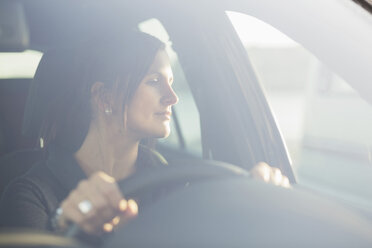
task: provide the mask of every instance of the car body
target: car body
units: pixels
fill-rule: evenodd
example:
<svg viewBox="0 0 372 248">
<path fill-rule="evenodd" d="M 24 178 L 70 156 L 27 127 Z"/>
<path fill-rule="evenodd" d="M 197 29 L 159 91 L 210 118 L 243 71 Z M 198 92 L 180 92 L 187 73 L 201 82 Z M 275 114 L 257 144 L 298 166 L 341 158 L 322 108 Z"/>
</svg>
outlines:
<svg viewBox="0 0 372 248">
<path fill-rule="evenodd" d="M 25 31 L 20 32 L 26 37 L 17 46 L 3 45 L 2 51 L 31 49 L 43 52 L 52 47 L 97 35 L 105 35 L 106 30 L 121 32 L 127 28 L 135 27 L 158 36 L 169 38 L 174 52 L 172 57 L 175 79 L 175 89 L 181 100 L 175 109 L 174 133 L 169 139 L 159 142 L 158 149 L 175 167 L 185 160 L 191 169 L 184 171 L 179 181 L 186 181 L 186 185 L 150 207 L 131 224 L 121 229 L 107 242 L 106 247 L 118 247 L 125 244 L 137 247 L 158 246 L 195 247 L 230 246 L 234 247 L 261 246 L 349 247 L 353 245 L 364 247 L 372 245 L 372 211 L 372 170 L 370 157 L 364 166 L 337 167 L 339 163 L 356 164 L 360 157 L 353 160 L 342 155 L 352 150 L 348 144 L 356 144 L 331 131 L 343 121 L 336 121 L 327 129 L 318 128 L 322 140 L 338 140 L 345 145 L 342 151 L 336 143 L 328 142 L 338 153 L 330 159 L 324 159 L 329 167 L 317 166 L 324 149 L 313 141 L 314 122 L 307 122 L 304 128 L 305 135 L 300 146 L 304 147 L 300 162 L 293 165 L 286 147 L 285 133 L 280 132 L 280 119 L 270 98 L 270 92 L 265 91 L 252 58 L 248 55 L 228 12 L 237 12 L 254 17 L 276 28 L 300 44 L 350 84 L 367 101 L 371 102 L 372 72 L 372 18 L 370 13 L 351 0 L 312 1 L 308 0 L 214 1 L 135 1 L 55 1 L 36 0 L 16 2 L 24 12 L 29 34 Z M 19 108 L 9 109 L 6 100 L 2 104 L 5 134 L 13 130 L 19 142 L 6 150 L 10 152 L 20 148 L 28 148 L 37 141 L 20 137 L 23 111 L 29 80 L 18 80 L 16 89 L 6 85 L 2 90 L 5 96 L 14 90 L 19 99 L 12 99 Z M 262 160 L 273 166 L 280 168 L 293 184 L 292 190 L 284 189 L 251 180 L 238 173 L 231 175 L 227 173 L 236 170 L 236 166 L 248 170 Z M 308 109 L 306 113 L 317 113 L 308 117 L 313 121 L 327 113 L 326 108 L 332 104 L 339 108 L 338 102 L 319 102 L 313 86 L 306 89 Z M 226 169 L 227 176 L 222 179 L 213 173 L 202 180 L 198 177 L 199 165 L 208 167 L 213 171 L 205 161 L 215 161 L 212 166 L 221 166 Z M 8 126 L 13 112 L 17 112 L 16 125 Z M 150 184 L 144 178 L 143 187 L 151 188 L 156 183 Z M 322 70 L 314 69 L 313 77 L 319 76 Z M 166 182 L 174 178 L 176 174 L 170 174 Z M 369 135 L 367 130 L 363 130 L 362 137 Z M 315 80 L 309 77 L 309 85 Z M 3 80 L 9 86 L 11 80 Z M 347 129 L 339 128 L 342 133 Z"/>
</svg>

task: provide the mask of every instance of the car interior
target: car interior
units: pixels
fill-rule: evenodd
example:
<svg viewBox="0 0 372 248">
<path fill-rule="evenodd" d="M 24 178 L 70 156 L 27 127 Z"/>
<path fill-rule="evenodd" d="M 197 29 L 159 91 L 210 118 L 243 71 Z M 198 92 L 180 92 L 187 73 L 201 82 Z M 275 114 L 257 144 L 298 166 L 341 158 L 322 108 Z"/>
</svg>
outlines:
<svg viewBox="0 0 372 248">
<path fill-rule="evenodd" d="M 84 18 L 85 22 L 73 20 L 80 17 L 76 13 L 84 7 L 70 8 L 67 3 L 36 1 L 32 3 L 23 2 L 11 3 L 6 1 L 1 3 L 14 14 L 3 16 L 7 24 L 13 22 L 15 26 L 9 28 L 18 32 L 9 43 L 2 46 L 2 52 L 9 51 L 15 52 L 30 49 L 44 51 L 60 42 L 71 42 L 77 37 L 77 33 L 84 29 L 88 36 L 92 28 L 91 22 L 97 24 L 102 17 L 106 17 L 105 11 L 110 11 L 110 8 L 99 9 L 99 4 L 90 6 L 89 11 L 95 11 L 94 20 L 91 16 Z M 16 175 L 25 171 L 31 163 L 42 156 L 40 152 L 40 141 L 22 134 L 23 116 L 29 88 L 33 78 L 6 78 L 1 80 L 1 143 L 1 168 L 8 173 L 3 172 L 2 188 L 14 177 L 5 175 Z M 185 134 L 188 132 L 180 129 L 187 129 L 188 125 L 181 123 L 177 108 L 183 109 L 178 105 L 174 110 L 175 114 L 173 125 L 173 136 L 166 141 L 160 141 L 157 148 L 168 159 L 184 157 L 185 158 L 202 157 L 207 158 L 211 156 L 211 151 L 207 151 L 213 148 L 215 154 L 213 159 L 240 164 L 243 159 L 231 153 L 225 151 L 225 145 L 218 147 L 218 142 L 214 141 L 221 139 L 220 129 L 212 130 L 210 126 L 204 127 L 209 120 L 200 120 L 203 136 L 199 133 L 194 134 L 197 143 L 188 140 L 190 136 Z M 196 122 L 192 123 L 193 129 L 198 126 L 199 112 L 203 111 L 200 106 L 204 104 L 206 97 L 199 97 L 191 92 L 195 90 L 199 91 L 203 89 L 187 89 L 187 83 L 182 70 L 195 70 L 200 68 L 192 68 L 188 66 L 182 68 L 176 60 L 174 67 L 180 82 L 178 86 L 182 90 L 181 94 L 184 99 L 188 99 L 195 105 L 193 115 L 186 118 L 190 120 L 195 119 Z M 138 27 L 146 26 L 146 21 L 153 19 L 146 9 L 137 14 L 136 19 L 126 21 L 125 25 Z M 114 30 L 122 21 L 112 17 L 112 20 L 106 20 L 100 25 L 110 25 Z M 200 71 L 195 71 L 187 75 L 202 78 L 186 78 L 190 82 L 203 80 Z M 219 118 L 218 122 L 229 126 L 218 114 L 211 111 L 211 105 L 205 109 L 210 112 L 207 116 L 214 115 L 214 118 Z M 295 181 L 287 161 L 286 163 L 283 155 L 283 167 L 287 166 L 284 170 L 289 176 L 292 181 Z M 70 12 L 70 20 L 63 20 L 65 14 Z M 80 24 L 74 29 L 69 24 L 75 22 Z M 228 139 L 223 140 L 227 142 L 236 143 L 240 141 Z M 246 152 L 244 151 L 238 156 L 246 158 Z M 105 27 L 93 26 L 98 30 L 104 30 Z M 258 149 L 252 146 L 252 153 L 260 154 L 253 150 Z M 52 21 L 44 21 L 51 16 L 53 16 Z M 246 164 L 248 169 L 254 162 Z M 175 38 L 171 40 L 176 48 Z M 199 49 L 195 43 L 194 50 Z M 168 27 L 170 33 L 173 27 Z M 167 24 L 167 19 L 162 22 Z M 15 167 L 13 163 L 20 165 Z M 47 9 L 50 13 L 42 10 Z M 190 49 L 188 46 L 183 49 Z M 221 75 L 227 78 L 228 75 Z M 187 28 L 188 24 L 183 24 Z M 252 131 L 250 135 L 255 135 Z M 210 61 L 203 62 L 208 64 Z M 260 139 L 256 136 L 255 140 Z M 113 2 L 119 5 L 121 3 Z M 215 146 L 210 148 L 207 146 Z M 161 19 L 161 12 L 159 13 Z"/>
<path fill-rule="evenodd" d="M 290 245 L 306 243 L 305 248 L 315 244 L 325 247 L 345 233 L 344 243 L 335 243 L 345 247 L 356 242 L 361 245 L 370 242 L 369 224 L 346 209 L 315 196 L 309 191 L 285 191 L 245 180 L 248 175 L 247 171 L 260 161 L 277 166 L 296 188 L 296 178 L 293 172 L 287 150 L 253 68 L 238 37 L 227 20 L 225 13 L 216 6 L 210 6 L 208 18 L 189 5 L 178 5 L 171 1 L 163 1 L 175 12 L 169 13 L 159 4 L 149 4 L 142 0 L 135 3 L 128 1 L 110 1 L 110 5 L 89 1 L 25 0 L 25 1 L 0 1 L 0 30 L 5 30 L 6 36 L 0 36 L 0 53 L 19 53 L 31 50 L 42 53 L 53 47 L 75 41 L 81 37 L 104 35 L 108 30 L 120 32 L 134 28 L 151 34 L 167 42 L 175 78 L 175 89 L 181 100 L 173 109 L 172 134 L 168 139 L 157 141 L 156 148 L 169 162 L 180 164 L 179 169 L 160 175 L 147 175 L 135 181 L 122 182 L 121 186 L 125 195 L 135 194 L 157 185 L 182 182 L 185 186 L 190 181 L 201 181 L 213 178 L 209 183 L 200 183 L 198 187 L 182 189 L 180 194 L 169 197 L 165 202 L 155 205 L 132 225 L 122 230 L 108 242 L 107 247 L 119 247 L 124 237 L 127 245 L 139 247 L 161 247 L 165 244 L 183 247 L 211 245 L 228 247 L 232 240 L 238 244 L 246 244 L 248 238 L 253 246 L 261 243 L 268 231 L 275 241 L 291 240 Z M 34 80 L 33 76 L 16 76 L 0 78 L 0 196 L 11 180 L 27 172 L 34 163 L 44 157 L 42 141 L 38 139 L 38 124 L 27 123 L 28 94 Z M 199 210 L 187 204 L 180 206 L 176 204 L 195 197 L 204 205 Z M 231 212 L 224 217 L 216 218 L 220 210 L 228 207 L 233 202 Z M 238 189 L 242 189 L 258 206 L 252 206 L 248 199 L 242 199 Z M 257 223 L 256 228 L 247 234 L 244 230 L 247 222 Z M 272 226 L 269 220 L 263 219 L 274 205 L 272 216 L 276 221 Z M 226 228 L 232 228 L 235 232 L 227 232 L 218 226 L 218 220 L 226 222 Z M 215 212 L 209 207 L 221 204 L 221 193 L 225 201 Z M 177 209 L 165 213 L 163 209 L 167 204 Z M 200 226 L 193 231 L 195 218 L 200 220 Z M 75 245 L 62 242 L 61 246 L 71 247 Z M 241 216 L 233 216 L 233 212 L 240 212 Z M 320 239 L 314 241 L 312 233 Z M 159 229 L 157 222 L 164 221 Z M 138 228 L 145 230 L 138 235 Z M 205 230 L 204 234 L 200 235 L 200 230 Z M 218 180 L 236 178 L 237 180 Z M 191 160 L 194 166 L 188 166 Z"/>
</svg>

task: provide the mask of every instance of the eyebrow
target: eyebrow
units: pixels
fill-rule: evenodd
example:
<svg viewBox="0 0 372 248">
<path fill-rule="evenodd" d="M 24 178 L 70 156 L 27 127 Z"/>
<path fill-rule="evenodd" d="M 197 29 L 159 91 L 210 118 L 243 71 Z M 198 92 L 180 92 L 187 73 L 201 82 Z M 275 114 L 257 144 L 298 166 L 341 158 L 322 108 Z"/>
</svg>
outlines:
<svg viewBox="0 0 372 248">
<path fill-rule="evenodd" d="M 151 72 L 146 76 L 155 76 L 162 77 L 162 75 L 160 73 L 156 72 Z"/>
</svg>

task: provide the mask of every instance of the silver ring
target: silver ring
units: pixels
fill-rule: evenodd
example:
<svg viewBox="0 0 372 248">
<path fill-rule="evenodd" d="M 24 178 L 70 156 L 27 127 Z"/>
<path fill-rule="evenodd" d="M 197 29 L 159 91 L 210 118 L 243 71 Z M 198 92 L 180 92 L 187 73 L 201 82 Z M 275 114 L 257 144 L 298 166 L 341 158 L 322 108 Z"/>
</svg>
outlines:
<svg viewBox="0 0 372 248">
<path fill-rule="evenodd" d="M 88 200 L 83 200 L 85 201 L 81 201 L 78 205 L 78 207 L 81 213 L 86 214 L 90 212 L 93 207 L 91 202 Z"/>
</svg>

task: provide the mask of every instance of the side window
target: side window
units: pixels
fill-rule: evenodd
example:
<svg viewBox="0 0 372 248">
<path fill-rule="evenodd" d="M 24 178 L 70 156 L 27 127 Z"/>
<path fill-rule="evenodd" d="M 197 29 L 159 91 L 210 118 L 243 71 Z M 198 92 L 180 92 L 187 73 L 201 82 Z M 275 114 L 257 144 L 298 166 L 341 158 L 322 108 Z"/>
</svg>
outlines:
<svg viewBox="0 0 372 248">
<path fill-rule="evenodd" d="M 39 62 L 42 56 L 41 52 L 33 50 L 27 50 L 23 52 L 5 53 L 0 53 L 0 79 L 23 78 L 33 78 L 37 68 Z"/>
<path fill-rule="evenodd" d="M 171 133 L 168 138 L 159 140 L 159 144 L 167 148 L 194 156 L 201 157 L 202 155 L 202 151 L 199 113 L 189 87 L 176 53 L 172 48 L 169 36 L 162 24 L 156 19 L 150 19 L 139 24 L 139 29 L 144 32 L 148 33 L 158 38 L 167 44 L 167 52 L 170 58 L 175 81 L 174 82 L 173 87 L 179 98 L 178 104 L 173 107 L 174 114 L 171 123 Z"/>
<path fill-rule="evenodd" d="M 293 163 L 293 169 L 300 184 L 319 189 L 351 201 L 363 204 L 367 202 L 371 207 L 372 201 L 372 194 L 370 190 L 372 186 L 372 145 L 372 108 L 341 78 L 313 55 L 300 45 L 273 27 L 251 16 L 235 12 L 226 12 L 245 48 L 258 78 L 265 92 L 270 106 L 288 149 Z M 358 180 L 350 181 L 350 177 L 358 177 Z"/>
</svg>

